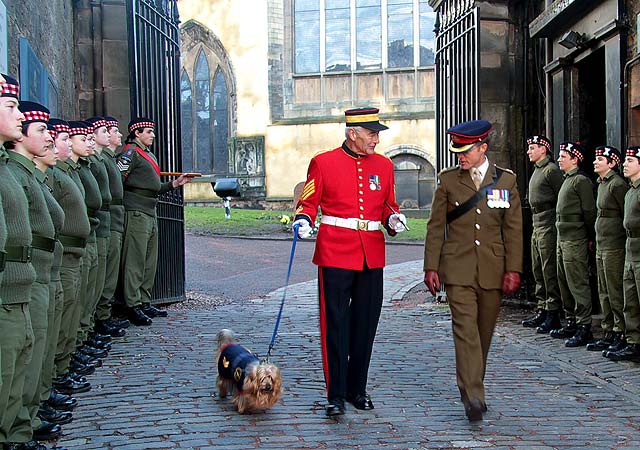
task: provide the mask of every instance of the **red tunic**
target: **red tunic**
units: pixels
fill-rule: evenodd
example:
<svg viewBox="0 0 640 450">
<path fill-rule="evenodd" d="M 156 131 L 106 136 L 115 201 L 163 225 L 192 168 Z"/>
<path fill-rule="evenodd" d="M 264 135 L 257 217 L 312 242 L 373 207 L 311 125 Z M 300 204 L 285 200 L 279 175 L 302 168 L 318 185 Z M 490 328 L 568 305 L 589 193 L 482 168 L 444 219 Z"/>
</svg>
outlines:
<svg viewBox="0 0 640 450">
<path fill-rule="evenodd" d="M 388 228 L 387 221 L 393 211 L 398 212 L 398 206 L 395 199 L 394 168 L 390 159 L 380 154 L 376 154 L 359 157 L 344 145 L 333 150 L 320 153 L 313 157 L 309 166 L 307 179 L 296 209 L 296 218 L 307 217 L 313 225 L 320 205 L 322 215 L 344 218 L 353 218 L 381 222 L 391 236 L 396 232 Z M 365 261 L 368 268 L 382 268 L 385 264 L 385 240 L 382 230 L 373 231 L 355 230 L 321 223 L 317 237 L 313 263 L 319 266 L 355 270 L 363 270 Z"/>
</svg>

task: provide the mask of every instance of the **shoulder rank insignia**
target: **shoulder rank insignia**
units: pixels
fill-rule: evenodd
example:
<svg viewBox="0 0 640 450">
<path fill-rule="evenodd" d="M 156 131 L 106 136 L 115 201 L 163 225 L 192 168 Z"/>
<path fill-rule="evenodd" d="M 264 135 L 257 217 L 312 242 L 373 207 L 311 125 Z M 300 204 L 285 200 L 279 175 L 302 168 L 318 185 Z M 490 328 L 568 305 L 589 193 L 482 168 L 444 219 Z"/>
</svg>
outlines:
<svg viewBox="0 0 640 450">
<path fill-rule="evenodd" d="M 116 162 L 118 168 L 120 172 L 124 172 L 128 171 L 135 148 L 132 146 L 128 146 L 122 154 L 117 157 Z"/>
<path fill-rule="evenodd" d="M 515 174 L 515 173 L 510 169 L 499 166 L 496 164 L 493 165 L 498 169 L 508 173 L 516 175 Z"/>
</svg>

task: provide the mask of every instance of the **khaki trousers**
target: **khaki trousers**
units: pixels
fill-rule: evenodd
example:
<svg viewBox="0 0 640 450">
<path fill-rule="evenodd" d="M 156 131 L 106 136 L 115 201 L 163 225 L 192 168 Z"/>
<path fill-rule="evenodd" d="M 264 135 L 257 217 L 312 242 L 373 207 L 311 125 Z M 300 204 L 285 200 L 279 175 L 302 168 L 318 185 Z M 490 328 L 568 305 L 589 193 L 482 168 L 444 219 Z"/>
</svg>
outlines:
<svg viewBox="0 0 640 450">
<path fill-rule="evenodd" d="M 123 287 L 125 300 L 127 307 L 134 307 L 151 302 L 151 292 L 154 285 L 158 254 L 158 231 L 156 217 L 137 211 L 126 211 L 121 263 L 122 267 Z"/>
<path fill-rule="evenodd" d="M 55 376 L 58 377 L 67 373 L 71 356 L 76 347 L 76 338 L 80 322 L 80 315 L 82 303 L 79 295 L 82 279 L 82 265 L 83 258 L 72 254 L 64 253 L 61 268 L 61 281 L 62 285 L 64 302 L 55 358 Z"/>
<path fill-rule="evenodd" d="M 624 288 L 624 314 L 627 343 L 640 344 L 640 299 L 639 295 L 640 289 L 640 262 L 625 260 L 623 284 Z"/>
<path fill-rule="evenodd" d="M 534 276 L 535 284 L 535 294 L 538 309 L 550 311 L 559 311 L 562 307 L 562 303 L 558 284 L 556 246 L 557 232 L 555 226 L 541 226 L 533 228 L 531 246 L 532 271 Z"/>
<path fill-rule="evenodd" d="M 111 316 L 111 312 L 114 296 L 117 286 L 120 270 L 120 266 L 123 238 L 123 234 L 117 231 L 112 230 L 107 253 L 105 281 L 101 297 L 96 308 L 96 319 L 102 321 L 108 320 Z"/>
<path fill-rule="evenodd" d="M 596 249 L 596 258 L 598 289 L 599 298 L 603 317 L 601 322 L 601 326 L 604 331 L 613 331 L 617 333 L 625 333 L 624 311 L 624 301 L 623 278 L 624 271 L 625 249 L 620 249 L 602 250 Z"/>
<path fill-rule="evenodd" d="M 578 240 L 562 241 L 558 239 L 557 254 L 557 262 L 558 278 L 565 316 L 566 319 L 575 319 L 577 325 L 590 325 L 592 308 L 591 289 L 589 282 L 588 255 L 588 246 L 587 239 L 580 239 Z"/>
</svg>

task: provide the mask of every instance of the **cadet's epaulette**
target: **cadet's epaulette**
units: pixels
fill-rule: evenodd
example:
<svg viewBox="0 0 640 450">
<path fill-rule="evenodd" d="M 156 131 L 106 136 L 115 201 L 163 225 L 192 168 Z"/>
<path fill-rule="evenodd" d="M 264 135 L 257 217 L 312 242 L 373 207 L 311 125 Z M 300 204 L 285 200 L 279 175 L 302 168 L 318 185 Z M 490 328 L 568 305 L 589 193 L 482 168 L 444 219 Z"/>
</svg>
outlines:
<svg viewBox="0 0 640 450">
<path fill-rule="evenodd" d="M 461 167 L 458 165 L 450 167 L 441 170 L 438 175 L 439 176 L 446 173 L 451 172 L 455 170 L 457 170 Z"/>
<path fill-rule="evenodd" d="M 324 149 L 326 150 L 321 150 L 317 152 L 312 156 L 315 157 L 321 154 L 332 151 L 333 150 L 335 149 Z"/>
<path fill-rule="evenodd" d="M 502 168 L 504 167 L 499 166 L 496 164 L 493 165 L 498 169 L 508 173 L 516 175 L 514 174 L 516 173 L 507 168 Z"/>
</svg>

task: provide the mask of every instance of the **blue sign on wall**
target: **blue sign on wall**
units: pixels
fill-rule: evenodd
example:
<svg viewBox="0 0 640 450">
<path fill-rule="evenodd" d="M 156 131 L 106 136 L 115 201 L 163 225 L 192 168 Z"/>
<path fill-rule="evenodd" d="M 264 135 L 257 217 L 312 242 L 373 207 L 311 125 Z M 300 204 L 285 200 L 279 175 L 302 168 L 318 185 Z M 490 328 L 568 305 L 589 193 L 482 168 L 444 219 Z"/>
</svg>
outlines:
<svg viewBox="0 0 640 450">
<path fill-rule="evenodd" d="M 39 103 L 48 107 L 53 115 L 57 115 L 58 92 L 56 87 L 48 72 L 37 56 L 26 38 L 20 37 L 20 70 L 21 100 L 32 101 Z"/>
</svg>

